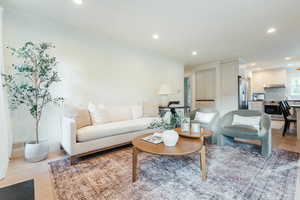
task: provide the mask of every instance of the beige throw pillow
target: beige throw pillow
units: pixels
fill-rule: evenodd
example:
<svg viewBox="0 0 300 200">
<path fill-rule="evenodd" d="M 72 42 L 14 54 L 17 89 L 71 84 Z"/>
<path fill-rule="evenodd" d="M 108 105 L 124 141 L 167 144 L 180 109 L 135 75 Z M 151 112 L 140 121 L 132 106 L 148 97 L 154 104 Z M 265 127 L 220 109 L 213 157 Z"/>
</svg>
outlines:
<svg viewBox="0 0 300 200">
<path fill-rule="evenodd" d="M 90 126 L 92 125 L 91 120 L 90 114 L 88 110 L 86 109 L 80 108 L 79 110 L 78 108 L 77 114 L 75 118 L 76 124 L 77 129 L 84 128 L 82 127 Z"/>
<path fill-rule="evenodd" d="M 91 119 L 90 114 L 88 109 L 81 107 L 77 107 L 72 105 L 66 104 L 64 106 L 64 116 L 70 118 L 74 119 L 76 124 L 76 128 L 79 129 L 88 126 L 92 125 L 91 123 Z"/>
</svg>

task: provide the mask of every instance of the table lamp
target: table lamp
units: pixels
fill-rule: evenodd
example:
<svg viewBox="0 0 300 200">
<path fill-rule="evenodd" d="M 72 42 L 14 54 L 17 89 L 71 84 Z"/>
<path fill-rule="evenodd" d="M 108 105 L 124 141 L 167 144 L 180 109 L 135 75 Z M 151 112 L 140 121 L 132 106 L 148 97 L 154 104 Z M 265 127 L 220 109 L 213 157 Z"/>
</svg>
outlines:
<svg viewBox="0 0 300 200">
<path fill-rule="evenodd" d="M 158 95 L 162 96 L 161 97 L 161 101 L 160 106 L 168 106 L 168 95 L 171 94 L 172 94 L 172 92 L 169 86 L 170 85 L 164 84 L 163 83 L 160 87 L 159 92 L 158 90 Z"/>
</svg>

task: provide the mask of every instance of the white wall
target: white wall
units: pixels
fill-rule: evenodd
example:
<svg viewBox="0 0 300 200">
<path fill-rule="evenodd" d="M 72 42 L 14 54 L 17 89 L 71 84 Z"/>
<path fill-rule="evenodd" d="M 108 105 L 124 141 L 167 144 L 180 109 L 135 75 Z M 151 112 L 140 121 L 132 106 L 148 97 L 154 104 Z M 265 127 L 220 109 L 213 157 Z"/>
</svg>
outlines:
<svg viewBox="0 0 300 200">
<path fill-rule="evenodd" d="M 170 98 L 180 100 L 183 104 L 183 89 L 184 69 L 183 64 L 144 50 L 137 49 L 132 47 L 106 39 L 100 36 L 96 37 L 89 34 L 88 30 L 81 32 L 71 27 L 48 21 L 28 16 L 23 16 L 6 11 L 4 15 L 4 44 L 15 47 L 19 46 L 26 41 L 45 41 L 52 42 L 57 46 L 54 52 L 59 62 L 59 69 L 63 82 L 56 86 L 54 92 L 65 97 L 70 101 L 76 104 L 86 104 L 90 101 L 106 104 L 135 104 L 144 100 L 158 100 L 157 91 L 161 83 L 166 83 L 170 84 L 174 91 L 179 92 Z M 29 114 L 25 113 L 23 108 L 13 113 L 13 129 L 15 142 L 22 142 L 31 139 L 33 135 L 33 121 Z M 49 106 L 46 115 L 43 120 L 41 130 L 43 137 L 50 139 L 52 141 L 58 141 L 61 132 L 60 127 L 60 119 L 59 114 L 62 110 Z M 10 65 L 13 61 L 12 57 L 5 51 L 6 67 Z"/>
<path fill-rule="evenodd" d="M 287 85 L 287 69 L 285 68 L 278 68 L 276 69 L 271 69 L 259 71 L 254 71 L 252 74 L 251 84 L 253 88 L 253 92 L 264 92 L 264 87 L 271 84 L 283 84 Z"/>
<path fill-rule="evenodd" d="M 4 91 L 2 85 L 2 81 L 0 77 L 0 139 L 0 179 L 4 178 L 6 173 L 7 168 L 9 159 L 9 139 L 8 122 L 6 108 Z M 2 12 L 3 10 L 0 6 L 0 74 L 3 70 L 3 58 L 2 39 Z"/>
</svg>

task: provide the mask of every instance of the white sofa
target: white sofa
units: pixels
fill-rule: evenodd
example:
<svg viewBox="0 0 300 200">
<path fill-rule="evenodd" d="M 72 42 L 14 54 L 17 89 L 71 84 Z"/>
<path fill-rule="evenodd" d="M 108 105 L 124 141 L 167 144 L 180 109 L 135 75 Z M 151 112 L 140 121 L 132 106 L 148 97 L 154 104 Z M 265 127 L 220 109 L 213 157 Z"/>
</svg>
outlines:
<svg viewBox="0 0 300 200">
<path fill-rule="evenodd" d="M 76 158 L 90 154 L 124 145 L 130 143 L 134 137 L 148 133 L 153 133 L 155 130 L 148 128 L 152 121 L 158 118 L 157 107 L 155 112 L 155 107 L 152 108 L 151 114 L 147 113 L 147 110 L 143 109 L 143 115 L 133 117 L 133 114 L 130 109 L 130 106 L 120 106 L 107 108 L 104 110 L 107 112 L 106 121 L 100 124 L 93 123 L 93 119 L 92 112 L 85 108 L 72 107 L 71 112 L 70 109 L 66 109 L 62 122 L 62 133 L 61 146 L 69 155 L 71 164 L 75 163 Z M 117 114 L 119 113 L 115 111 L 120 111 L 120 115 Z"/>
</svg>

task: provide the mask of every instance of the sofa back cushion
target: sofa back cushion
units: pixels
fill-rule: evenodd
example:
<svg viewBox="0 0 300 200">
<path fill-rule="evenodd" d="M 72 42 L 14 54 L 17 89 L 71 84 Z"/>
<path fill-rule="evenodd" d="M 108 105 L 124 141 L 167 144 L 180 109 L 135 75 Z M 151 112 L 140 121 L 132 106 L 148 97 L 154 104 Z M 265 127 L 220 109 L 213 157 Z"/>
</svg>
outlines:
<svg viewBox="0 0 300 200">
<path fill-rule="evenodd" d="M 124 121 L 131 120 L 132 118 L 132 113 L 131 106 L 105 106 L 105 110 L 107 111 L 109 120 L 111 122 Z"/>
<path fill-rule="evenodd" d="M 77 129 L 79 129 L 88 126 L 92 125 L 91 118 L 89 111 L 87 108 L 76 106 L 69 104 L 64 104 L 64 115 L 65 117 L 74 119 L 76 124 Z"/>
<path fill-rule="evenodd" d="M 144 117 L 157 117 L 159 115 L 158 104 L 159 103 L 151 102 L 143 102 L 143 113 Z"/>
</svg>

